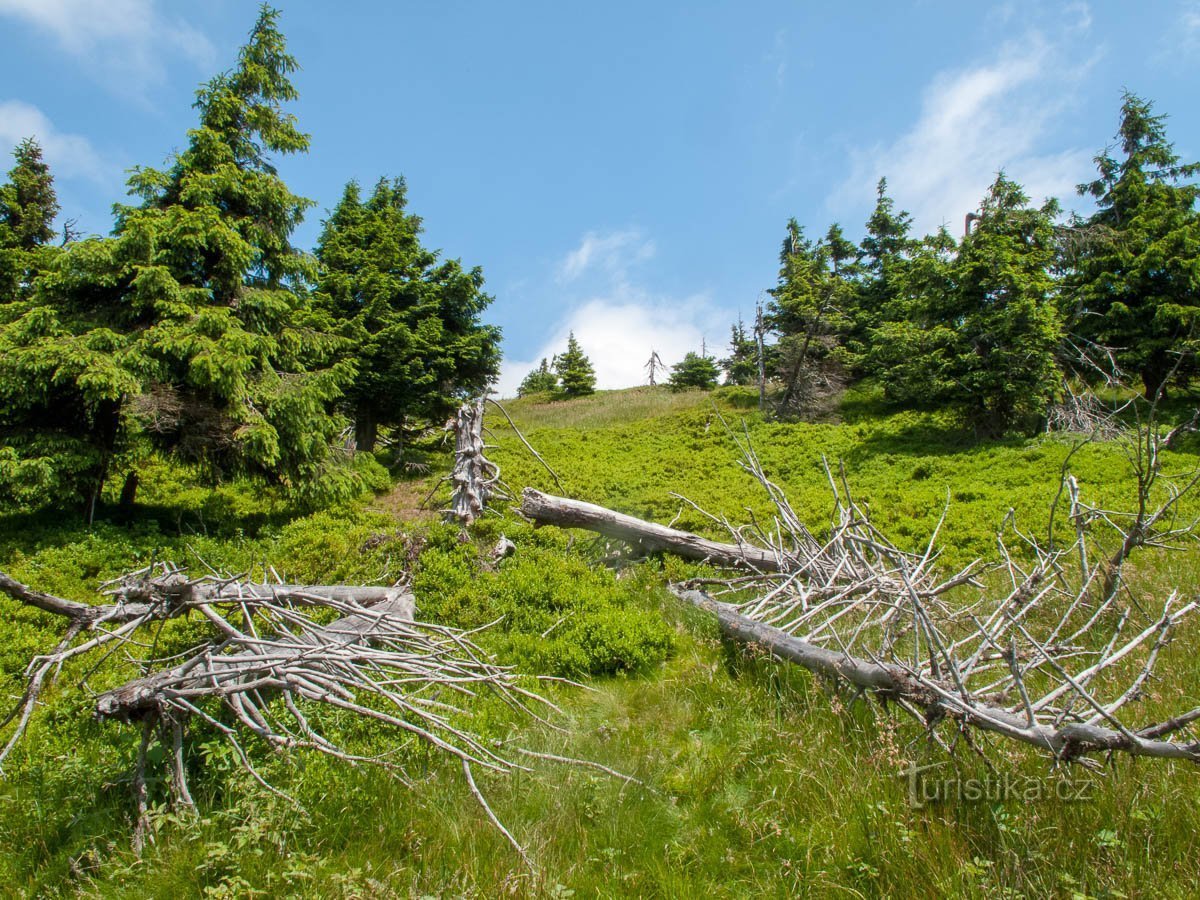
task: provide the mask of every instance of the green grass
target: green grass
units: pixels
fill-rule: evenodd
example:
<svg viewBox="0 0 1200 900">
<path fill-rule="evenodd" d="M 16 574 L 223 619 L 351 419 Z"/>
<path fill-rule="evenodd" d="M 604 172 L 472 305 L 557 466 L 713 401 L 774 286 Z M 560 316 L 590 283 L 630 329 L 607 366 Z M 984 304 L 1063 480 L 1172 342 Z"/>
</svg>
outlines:
<svg viewBox="0 0 1200 900">
<path fill-rule="evenodd" d="M 833 692 L 808 674 L 724 646 L 706 616 L 681 609 L 662 586 L 694 568 L 672 559 L 650 560 L 613 573 L 593 566 L 608 550 L 589 536 L 523 526 L 508 516 L 484 521 L 474 543 L 460 544 L 451 528 L 402 522 L 360 504 L 300 517 L 279 508 L 264 518 L 236 492 L 200 526 L 194 511 L 176 522 L 162 496 L 133 525 L 84 528 L 43 515 L 0 519 L 0 568 L 47 590 L 86 600 L 100 580 L 153 557 L 256 573 L 266 561 L 296 580 L 380 581 L 413 571 L 422 615 L 468 628 L 504 614 L 502 623 L 479 639 L 502 660 L 532 671 L 585 677 L 590 691 L 552 684 L 546 690 L 565 712 L 556 732 L 484 700 L 475 705 L 471 725 L 490 738 L 606 764 L 646 781 L 646 790 L 576 766 L 539 762 L 518 776 L 480 779 L 481 790 L 540 867 L 532 877 L 474 804 L 456 768 L 414 746 L 401 751 L 417 782 L 410 790 L 380 773 L 305 755 L 256 754 L 256 764 L 303 805 L 305 814 L 249 784 L 212 734 L 195 734 L 190 764 L 201 817 L 181 820 L 160 809 L 155 842 L 140 861 L 131 856 L 129 771 L 137 740 L 132 728 L 92 723 L 76 670 L 66 671 L 0 784 L 0 886 L 13 896 L 386 896 L 875 897 L 1190 897 L 1200 879 L 1200 771 L 1180 764 L 1117 760 L 1102 774 L 1070 770 L 1091 801 L 1006 799 L 910 804 L 905 763 L 944 762 L 910 721 Z M 760 489 L 737 466 L 736 448 L 713 406 L 739 434 L 741 416 L 764 463 L 814 528 L 827 520 L 831 504 L 820 457 L 843 463 L 855 493 L 900 544 L 920 545 L 950 496 L 944 566 L 991 554 L 996 529 L 1010 506 L 1026 527 L 1041 530 L 1069 443 L 1053 436 L 980 445 L 938 414 L 889 410 L 867 391 L 846 398 L 837 423 L 784 425 L 762 422 L 747 392 L 687 393 L 640 389 L 557 403 L 515 401 L 507 408 L 573 495 L 667 522 L 681 510 L 673 490 L 736 522 L 766 511 Z M 53 641 L 53 621 L 1 600 L 0 692 L 12 694 L 28 656 Z M 1193 623 L 1168 647 L 1145 714 L 1200 698 L 1200 629 Z M 1118 447 L 1094 445 L 1071 463 L 1086 493 L 1115 505 L 1131 488 Z M 1145 556 L 1137 565 L 1149 593 L 1200 590 L 1200 564 L 1190 552 Z M 552 480 L 493 415 L 497 459 L 509 484 L 554 489 Z M 1039 755 L 986 738 L 982 745 L 1000 771 L 1053 790 L 1057 776 Z M 966 748 L 933 777 L 984 778 L 988 768 Z M 390 736 L 334 719 L 361 748 L 388 749 Z M 516 556 L 494 567 L 485 552 L 502 530 L 519 545 Z M 112 663 L 88 679 L 94 690 L 121 676 Z M 711 530 L 711 524 L 684 506 L 680 526 Z M 1174 472 L 1196 462 L 1194 446 L 1171 457 Z M 191 511 L 216 502 L 180 487 Z M 173 623 L 168 641 L 189 641 L 189 623 Z M 166 787 L 155 782 L 151 795 L 161 804 Z"/>
</svg>

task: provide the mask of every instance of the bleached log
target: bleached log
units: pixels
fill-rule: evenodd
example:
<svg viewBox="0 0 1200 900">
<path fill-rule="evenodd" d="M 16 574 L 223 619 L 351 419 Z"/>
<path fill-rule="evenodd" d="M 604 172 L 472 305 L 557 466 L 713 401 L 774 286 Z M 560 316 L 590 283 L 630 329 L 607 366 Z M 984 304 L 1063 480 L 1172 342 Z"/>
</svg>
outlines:
<svg viewBox="0 0 1200 900">
<path fill-rule="evenodd" d="M 885 699 L 906 701 L 924 711 L 927 721 L 954 720 L 982 730 L 994 732 L 1050 752 L 1061 761 L 1070 761 L 1091 753 L 1122 752 L 1136 756 L 1186 760 L 1200 764 L 1200 741 L 1188 743 L 1164 741 L 1157 738 L 1186 726 L 1196 719 L 1196 711 L 1137 732 L 1121 731 L 1090 723 L 1076 722 L 1057 726 L 1037 722 L 969 695 L 964 696 L 951 684 L 938 684 L 927 677 L 917 676 L 899 664 L 873 661 L 821 647 L 740 614 L 734 606 L 720 602 L 698 589 L 675 591 L 678 597 L 715 615 L 723 635 L 743 644 L 760 646 L 779 659 L 799 665 L 815 673 L 842 680 Z"/>
<path fill-rule="evenodd" d="M 706 539 L 694 534 L 643 520 L 590 503 L 546 494 L 528 487 L 522 494 L 521 514 L 537 524 L 573 528 L 581 528 L 626 541 L 648 552 L 669 552 L 690 560 L 704 561 L 723 566 L 749 566 L 760 571 L 779 572 L 784 564 L 776 552 L 748 544 L 729 544 Z"/>
</svg>

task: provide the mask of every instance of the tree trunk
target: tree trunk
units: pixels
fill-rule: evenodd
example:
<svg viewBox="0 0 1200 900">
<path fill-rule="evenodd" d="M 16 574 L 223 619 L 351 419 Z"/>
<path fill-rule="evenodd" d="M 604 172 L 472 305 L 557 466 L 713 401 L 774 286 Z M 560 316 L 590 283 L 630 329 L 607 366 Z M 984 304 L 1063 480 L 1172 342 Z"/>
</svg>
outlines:
<svg viewBox="0 0 1200 900">
<path fill-rule="evenodd" d="M 522 495 L 521 514 L 539 524 L 582 528 L 627 541 L 649 552 L 667 551 L 688 559 L 711 562 L 718 565 L 747 565 L 762 571 L 779 571 L 785 563 L 772 551 L 748 544 L 725 544 L 619 513 L 594 504 L 558 497 L 527 488 Z"/>
<path fill-rule="evenodd" d="M 368 404 L 360 404 L 356 410 L 355 421 L 355 444 L 358 451 L 369 453 L 373 451 L 377 442 L 378 434 L 378 422 L 374 411 Z"/>
</svg>

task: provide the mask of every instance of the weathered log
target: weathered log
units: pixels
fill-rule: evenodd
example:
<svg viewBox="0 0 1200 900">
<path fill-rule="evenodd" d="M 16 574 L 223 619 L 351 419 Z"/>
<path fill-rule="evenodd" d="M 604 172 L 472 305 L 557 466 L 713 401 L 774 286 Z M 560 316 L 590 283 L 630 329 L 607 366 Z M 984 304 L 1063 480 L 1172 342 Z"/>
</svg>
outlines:
<svg viewBox="0 0 1200 900">
<path fill-rule="evenodd" d="M 463 526 L 468 526 L 483 514 L 498 479 L 499 469 L 485 457 L 483 434 L 484 402 L 480 400 L 466 403 L 457 412 L 454 422 L 455 442 L 455 465 L 451 475 L 452 495 L 449 515 Z"/>
<path fill-rule="evenodd" d="M 730 544 L 706 539 L 694 534 L 643 520 L 590 503 L 546 494 L 528 487 L 522 494 L 521 514 L 537 524 L 586 529 L 631 543 L 648 552 L 669 552 L 687 559 L 710 562 L 722 566 L 748 566 L 761 571 L 777 572 L 787 565 L 777 553 L 748 543 Z"/>
<path fill-rule="evenodd" d="M 951 683 L 940 684 L 926 677 L 916 677 L 902 665 L 872 661 L 824 648 L 740 614 L 734 606 L 719 602 L 700 590 L 676 590 L 676 596 L 715 615 L 723 635 L 742 644 L 759 646 L 781 660 L 795 663 L 815 673 L 843 680 L 882 699 L 906 701 L 922 710 L 928 723 L 948 719 L 1014 739 L 1054 754 L 1059 760 L 1070 761 L 1086 754 L 1119 751 L 1130 755 L 1185 760 L 1200 764 L 1200 741 L 1187 743 L 1155 739 L 1170 731 L 1178 730 L 1200 717 L 1200 708 L 1161 725 L 1152 726 L 1139 732 L 1121 731 L 1090 723 L 1074 722 L 1055 727 L 1011 712 L 971 695 L 964 695 Z"/>
</svg>

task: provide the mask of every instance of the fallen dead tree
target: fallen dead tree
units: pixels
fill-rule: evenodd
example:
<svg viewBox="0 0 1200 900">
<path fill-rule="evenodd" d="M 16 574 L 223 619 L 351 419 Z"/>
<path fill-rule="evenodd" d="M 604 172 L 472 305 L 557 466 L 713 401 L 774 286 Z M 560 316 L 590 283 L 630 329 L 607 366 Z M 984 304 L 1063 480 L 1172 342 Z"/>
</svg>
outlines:
<svg viewBox="0 0 1200 900">
<path fill-rule="evenodd" d="M 413 596 L 404 588 L 269 584 L 213 577 L 192 580 L 182 571 L 159 563 L 104 586 L 110 603 L 92 606 L 41 593 L 0 572 L 0 591 L 21 603 L 65 619 L 67 627 L 55 649 L 30 661 L 24 694 L 0 727 L 13 727 L 0 754 L 1 765 L 24 734 L 49 676 L 69 661 L 88 654 L 103 660 L 119 649 L 135 651 L 164 621 L 186 616 L 203 617 L 212 637 L 173 659 L 142 659 L 139 676 L 94 698 L 95 717 L 140 725 L 143 734 L 133 782 L 139 816 L 134 845 L 140 848 L 147 822 L 147 750 L 157 733 L 163 746 L 172 748 L 165 761 L 173 801 L 184 808 L 193 806 L 183 757 L 187 728 L 200 724 L 228 741 L 245 771 L 268 791 L 283 794 L 256 770 L 245 740 L 256 739 L 276 750 L 309 750 L 353 764 L 373 764 L 406 781 L 395 743 L 384 752 L 368 756 L 342 745 L 321 726 L 322 710 L 353 714 L 460 760 L 468 786 L 493 821 L 529 863 L 519 845 L 492 814 L 474 780 L 472 766 L 501 773 L 526 768 L 489 747 L 466 726 L 470 711 L 453 700 L 489 692 L 533 720 L 546 722 L 542 714 L 557 707 L 523 686 L 517 673 L 492 663 L 464 631 L 415 621 Z M 513 747 L 509 753 L 536 757 L 540 754 Z"/>
<path fill-rule="evenodd" d="M 937 539 L 945 514 L 922 552 L 903 552 L 877 530 L 845 484 L 825 469 L 836 506 L 829 532 L 817 536 L 799 520 L 781 489 L 768 478 L 748 440 L 740 443 L 744 467 L 766 491 L 775 510 L 770 525 L 736 526 L 710 515 L 734 540 L 720 543 L 580 502 L 526 490 L 520 512 L 535 523 L 584 528 L 631 542 L 641 551 L 662 551 L 742 571 L 673 586 L 680 597 L 715 614 L 726 637 L 752 645 L 911 713 L 948 750 L 943 725 L 969 740 L 971 732 L 990 732 L 1048 751 L 1056 760 L 1094 763 L 1088 755 L 1116 753 L 1200 762 L 1200 741 L 1190 734 L 1200 719 L 1200 707 L 1185 707 L 1157 721 L 1135 723 L 1131 714 L 1155 677 L 1155 667 L 1180 623 L 1195 612 L 1198 604 L 1171 594 L 1151 612 L 1148 599 L 1135 596 L 1124 578 L 1127 561 L 1142 547 L 1172 548 L 1193 536 L 1193 523 L 1177 520 L 1178 500 L 1200 481 L 1200 473 L 1192 473 L 1150 503 L 1160 473 L 1161 453 L 1176 436 L 1145 429 L 1129 440 L 1138 490 L 1136 512 L 1127 515 L 1086 505 L 1072 477 L 1063 478 L 1074 540 L 1045 546 L 1020 530 L 1010 516 L 998 538 L 999 558 L 988 566 L 979 561 L 947 576 L 937 574 Z M 698 587 L 707 587 L 732 600 L 724 603 Z"/>
</svg>

